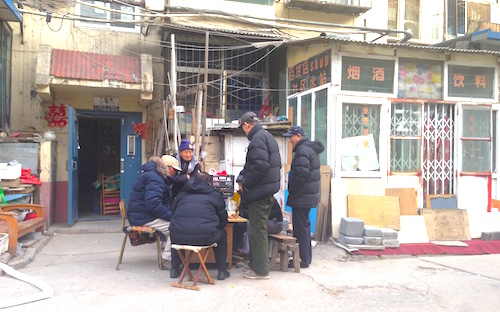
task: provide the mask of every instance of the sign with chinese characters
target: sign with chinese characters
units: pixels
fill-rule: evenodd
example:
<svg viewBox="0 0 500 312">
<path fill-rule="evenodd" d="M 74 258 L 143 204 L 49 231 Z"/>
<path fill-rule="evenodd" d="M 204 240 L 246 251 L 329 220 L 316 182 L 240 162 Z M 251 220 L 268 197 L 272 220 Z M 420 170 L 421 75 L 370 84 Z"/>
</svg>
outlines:
<svg viewBox="0 0 500 312">
<path fill-rule="evenodd" d="M 448 96 L 453 97 L 481 98 L 490 99 L 494 99 L 494 68 L 464 66 L 448 65 Z"/>
<path fill-rule="evenodd" d="M 289 74 L 288 79 L 290 90 L 290 94 L 301 92 L 323 85 L 331 81 L 331 63 L 330 59 L 331 55 L 331 49 L 324 52 L 287 69 Z"/>
<path fill-rule="evenodd" d="M 94 110 L 99 111 L 111 111 L 115 112 L 119 111 L 119 99 L 117 98 L 96 97 L 95 97 L 94 98 Z"/>
<path fill-rule="evenodd" d="M 373 92 L 382 93 L 393 93 L 394 87 L 394 76 L 395 66 L 394 61 L 390 60 L 371 59 L 348 57 L 344 56 L 342 59 L 342 72 L 341 89 L 351 91 Z"/>
<path fill-rule="evenodd" d="M 68 124 L 67 107 L 63 104 L 57 105 L 53 103 L 48 107 L 48 111 L 47 113 L 44 117 L 45 120 L 47 120 L 49 127 L 54 127 L 59 126 L 57 127 L 63 128 Z"/>
</svg>

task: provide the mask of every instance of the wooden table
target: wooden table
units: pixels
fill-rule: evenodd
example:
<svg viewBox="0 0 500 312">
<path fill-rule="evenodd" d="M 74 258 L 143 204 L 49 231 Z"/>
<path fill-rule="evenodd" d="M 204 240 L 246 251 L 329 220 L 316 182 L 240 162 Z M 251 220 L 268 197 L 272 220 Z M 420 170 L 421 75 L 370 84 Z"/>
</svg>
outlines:
<svg viewBox="0 0 500 312">
<path fill-rule="evenodd" d="M 239 218 L 228 218 L 228 223 L 224 228 L 227 234 L 227 252 L 226 263 L 228 264 L 228 268 L 231 269 L 232 265 L 233 242 L 233 229 L 234 223 L 247 222 L 247 219 L 246 219 L 242 217 L 237 217 Z M 212 250 L 210 250 L 209 253 L 206 263 L 215 263 L 215 257 Z M 199 262 L 196 257 L 192 259 L 191 263 L 199 263 Z"/>
</svg>

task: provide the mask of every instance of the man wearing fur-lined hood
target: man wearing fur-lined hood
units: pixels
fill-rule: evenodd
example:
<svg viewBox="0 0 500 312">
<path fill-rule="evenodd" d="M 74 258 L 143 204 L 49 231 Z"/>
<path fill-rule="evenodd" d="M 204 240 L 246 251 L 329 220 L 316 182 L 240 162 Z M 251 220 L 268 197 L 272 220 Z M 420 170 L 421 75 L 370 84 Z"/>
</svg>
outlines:
<svg viewBox="0 0 500 312">
<path fill-rule="evenodd" d="M 174 175 L 176 170 L 181 170 L 178 163 L 177 159 L 169 155 L 165 155 L 161 157 L 153 156 L 141 167 L 142 171 L 133 185 L 129 200 L 127 215 L 130 225 L 141 226 L 147 226 L 155 229 L 166 235 L 166 244 L 162 256 L 164 266 L 168 267 L 171 259 L 171 254 L 169 234 L 169 228 L 171 216 L 171 205 L 173 200 L 171 187 L 167 183 L 167 178 Z"/>
</svg>

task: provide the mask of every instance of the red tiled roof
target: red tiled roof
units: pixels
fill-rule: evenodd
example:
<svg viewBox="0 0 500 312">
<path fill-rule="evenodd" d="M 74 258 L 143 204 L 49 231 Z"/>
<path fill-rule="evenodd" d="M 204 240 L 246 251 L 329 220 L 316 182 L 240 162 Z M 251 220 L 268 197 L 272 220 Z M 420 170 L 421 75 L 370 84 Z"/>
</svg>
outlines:
<svg viewBox="0 0 500 312">
<path fill-rule="evenodd" d="M 141 83 L 141 64 L 140 57 L 115 55 L 100 54 L 67 50 L 53 49 L 52 53 L 50 75 L 56 77 L 63 78 L 93 80 L 102 81 L 108 79 L 122 81 L 128 83 Z"/>
</svg>

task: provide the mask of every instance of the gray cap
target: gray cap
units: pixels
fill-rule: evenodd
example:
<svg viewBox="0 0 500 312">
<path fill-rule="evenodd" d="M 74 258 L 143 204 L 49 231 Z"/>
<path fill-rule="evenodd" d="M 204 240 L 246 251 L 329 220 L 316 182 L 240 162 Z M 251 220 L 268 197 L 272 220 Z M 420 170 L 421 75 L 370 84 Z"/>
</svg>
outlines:
<svg viewBox="0 0 500 312">
<path fill-rule="evenodd" d="M 244 123 L 247 122 L 245 123 L 253 122 L 257 122 L 258 120 L 258 119 L 257 115 L 253 112 L 249 111 L 249 112 L 244 113 L 240 119 L 240 122 L 239 127 L 241 128 Z"/>
</svg>

